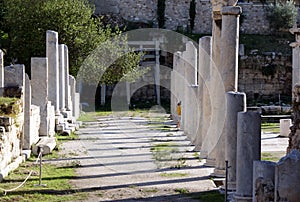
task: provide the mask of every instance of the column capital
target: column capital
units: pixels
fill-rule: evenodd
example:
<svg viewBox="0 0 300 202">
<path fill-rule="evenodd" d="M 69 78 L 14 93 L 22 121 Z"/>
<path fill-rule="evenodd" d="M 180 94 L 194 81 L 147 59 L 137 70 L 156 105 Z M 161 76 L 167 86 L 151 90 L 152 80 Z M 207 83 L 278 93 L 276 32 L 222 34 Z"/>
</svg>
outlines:
<svg viewBox="0 0 300 202">
<path fill-rule="evenodd" d="M 242 8 L 239 6 L 224 6 L 226 7 L 222 7 L 221 14 L 224 15 L 240 15 L 242 12 Z"/>
</svg>

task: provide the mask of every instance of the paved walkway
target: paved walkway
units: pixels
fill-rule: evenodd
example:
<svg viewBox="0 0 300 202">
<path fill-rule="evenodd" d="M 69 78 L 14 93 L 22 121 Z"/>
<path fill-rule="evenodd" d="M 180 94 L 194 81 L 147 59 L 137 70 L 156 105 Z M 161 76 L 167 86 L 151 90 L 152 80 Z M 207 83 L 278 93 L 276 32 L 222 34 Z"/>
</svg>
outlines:
<svg viewBox="0 0 300 202">
<path fill-rule="evenodd" d="M 90 197 L 87 201 L 187 201 L 185 202 L 199 201 L 180 193 L 196 193 L 211 190 L 216 188 L 213 183 L 209 178 L 209 175 L 213 169 L 203 166 L 204 162 L 199 159 L 187 140 L 182 131 L 176 131 L 173 125 L 169 124 L 167 119 L 162 116 L 150 123 L 145 118 L 129 117 L 116 118 L 108 117 L 99 117 L 98 121 L 85 123 L 83 128 L 79 130 L 80 140 L 62 145 L 65 152 L 72 150 L 74 155 L 79 155 L 74 158 L 80 166 L 77 170 L 79 177 L 71 181 L 76 187 L 91 193 Z M 163 120 L 164 125 L 160 124 Z"/>
</svg>

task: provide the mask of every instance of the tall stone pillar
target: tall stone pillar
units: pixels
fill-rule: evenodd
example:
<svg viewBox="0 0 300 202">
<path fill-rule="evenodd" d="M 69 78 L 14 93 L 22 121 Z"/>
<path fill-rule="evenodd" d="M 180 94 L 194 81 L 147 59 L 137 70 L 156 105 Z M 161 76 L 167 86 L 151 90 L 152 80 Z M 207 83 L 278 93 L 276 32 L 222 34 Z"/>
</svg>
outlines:
<svg viewBox="0 0 300 202">
<path fill-rule="evenodd" d="M 32 100 L 32 104 L 40 107 L 40 124 L 39 135 L 42 136 L 48 136 L 49 127 L 48 114 L 47 108 L 48 102 L 48 84 L 49 86 L 48 79 L 48 59 L 46 58 L 31 58 L 31 80 Z"/>
<path fill-rule="evenodd" d="M 0 50 L 0 95 L 1 97 L 3 93 L 4 81 L 4 60 L 3 55 L 4 55 L 2 50 Z"/>
<path fill-rule="evenodd" d="M 228 169 L 228 188 L 231 190 L 235 190 L 236 186 L 236 165 L 237 143 L 237 120 L 238 112 L 244 111 L 245 113 L 246 109 L 246 94 L 244 93 L 235 92 L 231 91 L 226 93 L 227 107 L 226 119 L 225 126 L 226 124 L 225 132 L 226 136 L 225 145 L 225 159 L 229 161 L 228 162 L 230 167 L 230 169 Z"/>
<path fill-rule="evenodd" d="M 289 45 L 292 47 L 292 55 L 293 53 L 292 62 L 292 66 L 293 70 L 292 75 L 292 87 L 293 87 L 298 83 L 300 83 L 300 46 L 300 28 L 292 28 L 291 27 L 290 32 L 295 35 L 295 42 L 293 42 Z"/>
<path fill-rule="evenodd" d="M 65 80 L 64 78 L 65 82 L 65 107 L 67 111 L 70 111 L 71 109 L 70 99 L 70 95 L 69 78 L 69 57 L 68 48 L 65 44 L 64 46 L 64 59 L 65 75 Z"/>
<path fill-rule="evenodd" d="M 156 98 L 157 104 L 159 105 L 161 104 L 160 91 L 160 64 L 159 60 L 160 56 L 159 52 L 160 50 L 159 46 L 159 42 L 157 39 L 155 42 L 155 61 L 154 74 L 155 82 Z"/>
<path fill-rule="evenodd" d="M 27 74 L 25 76 L 25 102 L 24 115 L 24 119 L 23 138 L 23 149 L 28 150 L 30 149 L 31 143 L 34 141 L 32 140 L 31 139 L 30 126 L 31 124 L 30 125 L 31 100 L 31 86 L 29 78 Z M 36 137 L 37 139 L 39 138 L 37 137 Z"/>
<path fill-rule="evenodd" d="M 183 52 L 184 74 L 184 89 L 185 87 L 184 94 L 185 101 L 183 104 L 184 108 L 183 117 L 186 121 L 184 123 L 184 130 L 186 133 L 188 138 L 193 142 L 194 142 L 195 136 L 195 124 L 197 121 L 194 112 L 199 110 L 196 108 L 195 103 L 195 98 L 196 98 L 194 90 L 191 86 L 195 86 L 195 80 L 197 80 L 195 72 L 195 68 L 197 73 L 197 50 L 193 43 L 189 41 L 189 42 L 186 43 L 186 51 Z"/>
<path fill-rule="evenodd" d="M 56 115 L 57 114 L 59 114 L 60 107 L 59 98 L 59 58 L 58 37 L 58 33 L 54 31 L 48 30 L 46 33 L 46 55 L 48 59 L 48 82 L 49 80 L 48 91 L 49 95 L 48 97 L 49 101 L 51 101 L 54 106 Z"/>
<path fill-rule="evenodd" d="M 65 54 L 65 49 L 64 44 L 60 44 L 58 47 L 59 51 L 59 101 L 60 111 L 62 112 L 66 110 L 65 107 L 65 57 L 64 52 Z"/>
<path fill-rule="evenodd" d="M 238 83 L 238 56 L 239 34 L 239 17 L 241 13 L 241 7 L 237 6 L 227 6 L 222 8 L 221 15 L 222 13 L 222 20 L 221 43 L 221 58 L 220 65 L 218 68 L 222 77 L 223 82 L 224 86 L 226 92 L 231 91 L 236 91 Z M 216 154 L 216 168 L 214 172 L 216 176 L 225 176 L 225 151 L 226 129 L 230 126 L 226 125 L 226 121 L 227 117 L 225 117 L 225 122 L 224 129 L 222 133 L 216 148 L 218 148 Z"/>
<path fill-rule="evenodd" d="M 237 161 L 236 166 L 237 164 L 236 175 L 236 193 L 234 197 L 237 202 L 241 201 L 245 202 L 246 201 L 252 201 L 252 196 L 253 188 L 252 184 L 253 176 L 253 161 L 260 160 L 261 152 L 261 118 L 259 112 L 254 112 L 249 111 L 249 112 L 238 112 L 237 135 Z"/>
<path fill-rule="evenodd" d="M 198 69 L 198 92 L 199 112 L 198 117 L 199 119 L 198 130 L 195 143 L 195 151 L 200 151 L 203 141 L 205 138 L 207 134 L 208 128 L 208 124 L 210 120 L 211 116 L 210 103 L 208 88 L 209 80 L 210 82 L 211 70 L 211 63 L 212 47 L 212 43 L 211 38 L 210 36 L 206 36 L 199 39 L 199 44 L 198 57 L 199 55 L 198 64 L 199 62 Z M 204 152 L 201 152 L 202 157 L 207 157 L 207 152 L 206 154 L 202 154 Z"/>
</svg>

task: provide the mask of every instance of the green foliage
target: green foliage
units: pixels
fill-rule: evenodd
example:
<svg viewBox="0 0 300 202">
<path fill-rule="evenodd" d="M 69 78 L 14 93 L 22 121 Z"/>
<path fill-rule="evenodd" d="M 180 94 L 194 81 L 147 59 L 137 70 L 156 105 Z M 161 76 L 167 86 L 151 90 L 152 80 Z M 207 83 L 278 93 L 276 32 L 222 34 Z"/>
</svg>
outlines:
<svg viewBox="0 0 300 202">
<path fill-rule="evenodd" d="M 0 115 L 5 115 L 14 116 L 18 114 L 21 110 L 21 106 L 20 99 L 16 98 L 2 97 L 0 97 Z"/>
<path fill-rule="evenodd" d="M 267 19 L 269 20 L 270 24 L 276 31 L 280 31 L 282 29 L 287 29 L 292 27 L 296 22 L 297 18 L 297 13 L 298 15 L 297 9 L 293 1 L 291 0 L 292 1 L 281 2 L 277 2 L 275 5 L 271 4 L 271 5 L 267 7 Z"/>
<path fill-rule="evenodd" d="M 26 68 L 26 72 L 30 73 L 30 57 L 45 57 L 46 53 L 46 45 L 45 43 L 47 30 L 53 30 L 58 32 L 60 44 L 67 44 L 69 52 L 70 75 L 76 76 L 83 63 L 93 50 L 100 46 L 106 45 L 105 49 L 118 52 L 113 55 L 113 61 L 118 61 L 112 66 L 118 69 L 106 73 L 106 78 L 102 78 L 103 82 L 110 81 L 116 81 L 112 78 L 119 76 L 115 73 L 131 71 L 131 66 L 135 68 L 140 60 L 142 54 L 133 54 L 129 53 L 121 57 L 121 51 L 119 41 L 125 42 L 126 38 L 121 37 L 121 33 L 117 28 L 113 30 L 111 27 L 102 25 L 100 18 L 94 15 L 94 8 L 88 0 L 8 0 L 3 3 L 6 10 L 4 18 L 6 26 L 9 27 L 8 34 L 10 43 L 8 49 L 8 57 L 10 61 L 16 61 L 25 64 Z M 98 65 L 88 71 L 86 71 L 94 77 L 86 79 L 99 82 L 100 78 L 95 77 L 99 75 L 94 71 L 98 72 L 104 68 Z M 121 40 L 114 42 L 109 42 L 116 37 Z"/>
<path fill-rule="evenodd" d="M 166 7 L 165 0 L 158 0 L 157 3 L 157 19 L 159 27 L 160 28 L 164 28 L 165 22 L 165 9 Z"/>
<path fill-rule="evenodd" d="M 193 31 L 195 23 L 196 11 L 196 4 L 195 0 L 191 0 L 190 5 L 189 12 L 190 20 L 190 24 L 191 32 Z"/>
</svg>

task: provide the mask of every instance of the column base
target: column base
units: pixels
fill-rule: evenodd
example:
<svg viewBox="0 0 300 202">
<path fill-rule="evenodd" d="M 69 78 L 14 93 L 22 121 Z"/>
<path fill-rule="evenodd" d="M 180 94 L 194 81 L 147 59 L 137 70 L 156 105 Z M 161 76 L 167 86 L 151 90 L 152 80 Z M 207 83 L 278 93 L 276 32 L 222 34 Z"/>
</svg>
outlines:
<svg viewBox="0 0 300 202">
<path fill-rule="evenodd" d="M 216 177 L 225 178 L 226 172 L 225 170 L 217 168 L 215 168 L 214 171 L 215 172 L 211 174 L 211 176 Z"/>
<path fill-rule="evenodd" d="M 252 202 L 252 197 L 243 196 L 239 196 L 237 193 L 235 196 L 234 194 L 234 198 L 233 196 L 235 202 Z"/>
<path fill-rule="evenodd" d="M 216 164 L 215 159 L 206 159 L 206 163 L 205 161 L 204 166 L 211 167 L 215 167 Z M 201 159 L 201 154 L 200 157 Z"/>
<path fill-rule="evenodd" d="M 236 190 L 236 182 L 228 182 L 227 187 L 227 191 L 230 192 L 235 192 Z M 220 188 L 224 190 L 225 190 L 225 180 L 224 180 L 223 184 L 224 182 L 224 185 Z"/>
</svg>

